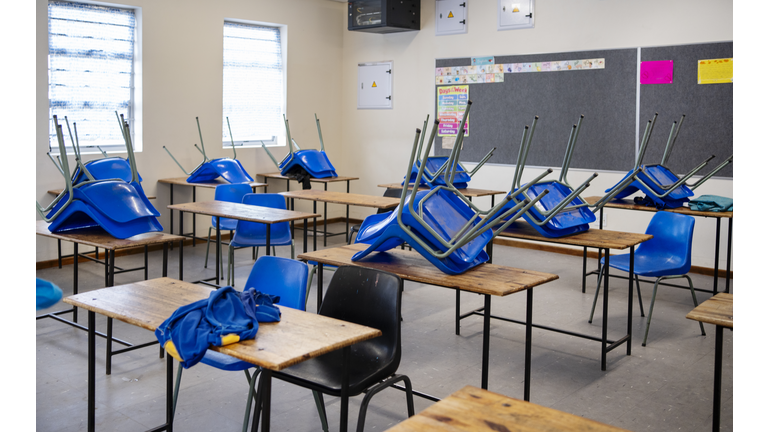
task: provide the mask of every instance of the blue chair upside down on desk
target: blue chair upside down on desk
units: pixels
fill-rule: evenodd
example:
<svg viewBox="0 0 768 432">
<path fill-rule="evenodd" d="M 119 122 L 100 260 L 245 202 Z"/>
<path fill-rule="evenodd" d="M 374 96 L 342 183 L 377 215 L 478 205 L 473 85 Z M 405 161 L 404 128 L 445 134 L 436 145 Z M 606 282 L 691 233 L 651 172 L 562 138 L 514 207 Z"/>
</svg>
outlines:
<svg viewBox="0 0 768 432">
<path fill-rule="evenodd" d="M 258 257 L 258 247 L 267 245 L 267 224 L 256 222 L 238 220 L 232 237 L 229 246 L 228 277 L 228 284 L 234 285 L 234 253 L 237 248 L 256 247 L 256 257 Z M 287 210 L 285 198 L 281 194 L 249 193 L 243 196 L 242 203 L 249 205 Z M 270 245 L 273 249 L 273 255 L 275 246 L 291 246 L 291 259 L 295 258 L 294 243 L 291 234 L 289 221 L 270 225 Z"/>
<path fill-rule="evenodd" d="M 240 183 L 236 184 L 228 184 L 218 185 L 215 189 L 214 200 L 236 203 L 242 203 L 243 197 L 247 194 L 252 193 L 252 189 L 247 183 Z M 232 238 L 232 234 L 236 227 L 238 221 L 234 219 L 222 217 L 219 223 L 219 229 L 230 231 L 230 239 Z M 212 226 L 209 228 L 206 247 L 206 255 L 204 268 L 207 268 L 208 262 L 211 232 L 217 225 L 218 217 L 212 216 L 211 222 Z"/>
<path fill-rule="evenodd" d="M 691 266 L 692 241 L 694 229 L 694 217 L 662 211 L 655 213 L 645 233 L 653 235 L 652 239 L 639 245 L 634 256 L 634 274 L 629 277 L 634 277 L 642 310 L 642 302 L 639 289 L 639 276 L 656 277 L 650 307 L 646 322 L 646 328 L 642 345 L 646 346 L 657 291 L 660 281 L 666 279 L 683 278 L 687 279 L 693 300 L 694 306 L 699 305 L 696 296 L 691 279 L 687 274 L 690 270 Z M 629 273 L 629 254 L 610 256 L 609 266 Z M 598 282 L 589 321 L 591 324 L 600 288 L 600 283 L 603 273 L 598 276 Z M 705 335 L 703 324 L 699 323 L 702 335 Z M 604 268 L 605 258 L 600 261 Z"/>
<path fill-rule="evenodd" d="M 262 293 L 279 297 L 279 305 L 305 311 L 305 305 L 308 268 L 305 263 L 286 258 L 271 256 L 262 256 L 257 260 L 252 269 L 245 286 L 245 290 L 253 288 Z M 242 431 L 245 432 L 249 423 L 256 380 L 262 369 L 252 364 L 212 350 L 207 350 L 200 362 L 221 370 L 230 371 L 244 371 L 249 385 L 249 391 Z M 183 368 L 179 365 L 178 369 L 173 401 L 173 410 L 175 415 Z M 322 426 L 324 431 L 328 431 L 324 408 L 320 408 L 321 396 L 315 392 L 315 398 L 321 418 Z M 251 368 L 256 368 L 252 377 L 247 371 Z M 258 407 L 259 399 L 256 397 Z"/>
</svg>

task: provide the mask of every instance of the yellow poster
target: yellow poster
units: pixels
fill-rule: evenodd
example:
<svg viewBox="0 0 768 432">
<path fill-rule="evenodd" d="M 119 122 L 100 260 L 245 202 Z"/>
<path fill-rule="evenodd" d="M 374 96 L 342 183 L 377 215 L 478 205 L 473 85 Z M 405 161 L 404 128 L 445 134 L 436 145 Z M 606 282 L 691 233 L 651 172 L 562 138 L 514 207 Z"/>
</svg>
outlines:
<svg viewBox="0 0 768 432">
<path fill-rule="evenodd" d="M 698 65 L 698 84 L 733 83 L 733 58 L 727 58 L 725 59 L 715 59 L 699 60 Z"/>
</svg>

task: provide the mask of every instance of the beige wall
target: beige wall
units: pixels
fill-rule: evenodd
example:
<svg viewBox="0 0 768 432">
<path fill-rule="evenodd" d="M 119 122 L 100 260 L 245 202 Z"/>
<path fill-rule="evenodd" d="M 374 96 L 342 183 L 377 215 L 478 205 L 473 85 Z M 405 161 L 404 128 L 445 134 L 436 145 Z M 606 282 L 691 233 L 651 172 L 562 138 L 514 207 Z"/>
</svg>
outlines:
<svg viewBox="0 0 768 432">
<path fill-rule="evenodd" d="M 496 0 L 468 1 L 468 34 L 435 37 L 435 0 L 421 0 L 421 31 L 383 35 L 346 31 L 343 36 L 342 133 L 344 174 L 362 177 L 355 192 L 370 194 L 382 194 L 376 185 L 403 179 L 415 129 L 421 127 L 427 114 L 434 118 L 434 67 L 436 58 L 506 55 L 701 43 L 733 40 L 733 4 L 729 1 L 662 1 L 629 2 L 618 0 L 588 1 L 558 0 L 536 1 L 535 29 L 496 31 Z M 393 110 L 356 110 L 356 84 L 358 62 L 394 60 Z M 694 265 L 713 267 L 715 221 L 697 218 L 694 245 Z M 472 181 L 472 187 L 498 189 L 509 188 L 515 166 L 485 166 Z M 607 211 L 607 229 L 636 232 L 644 232 L 652 213 Z M 696 190 L 696 194 L 712 194 L 733 197 L 732 181 L 712 179 Z M 619 173 L 602 172 L 582 196 L 599 195 L 622 177 Z M 571 169 L 569 175 L 572 183 L 579 184 L 592 172 Z M 526 169 L 524 181 L 540 174 L 542 170 Z M 520 137 L 514 136 L 506 143 L 493 143 L 497 146 L 510 145 Z M 725 268 L 725 254 L 721 253 L 720 268 Z M 369 213 L 358 210 L 352 214 L 362 216 Z M 723 246 L 726 230 L 723 226 Z M 558 176 L 557 170 L 549 178 Z"/>
<path fill-rule="evenodd" d="M 224 1 L 190 0 L 185 1 L 119 0 L 122 4 L 142 7 L 143 93 L 143 151 L 135 156 L 146 193 L 158 197 L 154 204 L 162 214 L 160 221 L 168 232 L 169 186 L 157 184 L 157 179 L 184 175 L 161 147 L 167 146 L 187 170 L 193 168 L 200 160 L 199 154 L 192 146 L 198 139 L 195 118 L 199 116 L 208 157 L 231 157 L 231 150 L 221 149 L 222 99 L 222 28 L 225 17 L 287 25 L 287 108 L 294 138 L 306 148 L 319 148 L 313 113 L 321 119 L 325 143 L 330 155 L 341 154 L 341 79 L 343 23 L 346 4 L 317 0 L 230 0 Z M 47 1 L 37 0 L 37 58 L 36 155 L 37 169 L 36 198 L 46 205 L 51 199 L 46 190 L 62 187 L 62 180 L 46 156 L 48 123 L 47 78 Z M 275 167 L 261 149 L 238 149 L 238 157 L 249 174 L 275 171 Z M 38 237 L 36 251 L 37 261 L 56 258 L 56 242 Z M 190 188 L 177 188 L 174 192 L 174 202 L 192 201 Z M 198 231 L 207 230 L 211 218 L 198 218 Z M 197 200 L 213 199 L 211 190 L 198 191 Z M 288 147 L 275 150 L 276 157 L 282 157 Z"/>
<path fill-rule="evenodd" d="M 402 179 L 415 127 L 420 127 L 427 113 L 434 117 L 434 62 L 436 58 L 523 54 L 728 41 L 733 40 L 733 2 L 716 0 L 696 1 L 691 0 L 630 2 L 619 0 L 540 0 L 536 6 L 536 28 L 527 30 L 496 31 L 496 2 L 491 0 L 468 0 L 469 33 L 461 35 L 434 36 L 434 0 L 422 0 L 421 31 L 384 35 L 346 31 L 346 4 L 327 0 L 286 0 L 170 1 L 134 0 L 123 2 L 143 9 L 144 149 L 136 158 L 147 194 L 159 196 L 155 204 L 162 214 L 161 223 L 168 229 L 168 186 L 156 184 L 157 179 L 183 175 L 161 148 L 166 144 L 186 168 L 198 162 L 198 153 L 190 145 L 197 141 L 194 117 L 200 116 L 205 142 L 216 143 L 220 136 L 222 56 L 222 22 L 227 17 L 288 25 L 288 112 L 294 137 L 306 147 L 318 147 L 312 116 L 316 112 L 322 121 L 324 138 L 329 156 L 340 174 L 362 178 L 352 184 L 352 192 L 379 195 L 384 191 L 375 185 Z M 37 112 L 36 122 L 37 200 L 48 203 L 47 189 L 61 187 L 61 181 L 44 154 L 47 150 L 47 1 L 37 0 Z M 357 63 L 383 60 L 394 60 L 393 110 L 356 110 Z M 714 220 L 697 219 L 693 265 L 713 266 Z M 607 229 L 643 232 L 652 214 L 607 211 Z M 481 188 L 509 187 L 514 166 L 491 165 L 480 170 L 472 185 Z M 250 174 L 275 170 L 261 149 L 238 150 L 238 157 Z M 697 194 L 733 195 L 733 181 L 713 179 L 697 190 Z M 621 174 L 603 171 L 583 196 L 596 195 L 617 182 Z M 55 242 L 37 239 L 37 261 L 55 258 Z M 210 144 L 206 150 L 213 157 L 230 156 L 228 151 Z M 570 170 L 571 182 L 586 178 L 588 171 Z M 191 192 L 176 191 L 175 201 L 191 200 Z M 353 208 L 351 215 L 362 218 L 372 212 Z M 524 181 L 542 172 L 536 169 L 527 169 Z M 342 216 L 344 208 L 331 207 L 331 216 Z M 198 219 L 198 230 L 208 229 L 209 221 Z M 198 192 L 198 199 L 212 199 L 212 193 Z M 723 252 L 720 267 L 726 266 Z"/>
</svg>

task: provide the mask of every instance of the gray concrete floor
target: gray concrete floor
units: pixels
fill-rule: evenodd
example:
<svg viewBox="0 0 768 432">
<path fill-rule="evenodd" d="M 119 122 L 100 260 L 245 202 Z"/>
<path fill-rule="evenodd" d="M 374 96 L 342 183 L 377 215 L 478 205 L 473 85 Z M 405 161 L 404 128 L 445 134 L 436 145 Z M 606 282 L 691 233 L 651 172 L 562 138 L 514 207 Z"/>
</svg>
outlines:
<svg viewBox="0 0 768 432">
<path fill-rule="evenodd" d="M 705 324 L 706 336 L 701 336 L 697 323 L 684 318 L 693 307 L 689 291 L 662 286 L 658 294 L 647 346 L 641 346 L 646 319 L 641 318 L 635 297 L 632 355 L 628 356 L 623 346 L 609 353 L 607 371 L 600 371 L 600 343 L 540 329 L 533 329 L 531 402 L 631 430 L 711 430 L 715 326 Z M 482 317 L 470 317 L 461 322 L 461 336 L 454 335 L 454 291 L 406 281 L 403 297 L 403 356 L 398 372 L 410 376 L 415 389 L 442 398 L 467 385 L 480 386 L 482 336 Z M 66 432 L 85 430 L 87 401 L 87 333 L 49 319 L 36 321 L 36 348 L 37 430 Z M 112 375 L 104 375 L 104 340 L 97 337 L 96 418 L 98 430 L 131 431 L 148 429 L 164 422 L 166 361 L 159 359 L 157 346 L 137 350 L 114 357 Z M 560 279 L 534 289 L 534 323 L 599 336 L 601 313 L 597 311 L 593 325 L 587 322 L 597 277 L 588 278 L 586 294 L 581 294 L 581 257 L 499 246 L 494 247 L 495 264 L 558 274 Z M 200 364 L 184 372 L 175 423 L 178 431 L 211 431 L 240 430 L 248 389 L 242 372 L 225 372 Z M 491 321 L 489 390 L 522 399 L 524 367 L 524 326 L 501 321 Z M 279 381 L 273 381 L 272 420 L 273 430 L 302 431 L 321 429 L 311 392 Z M 404 393 L 388 389 L 373 398 L 366 417 L 366 430 L 385 430 L 407 418 Z M 733 430 L 733 332 L 725 330 L 721 430 Z M 619 338 L 626 331 L 626 281 L 612 278 L 608 338 Z M 205 245 L 184 248 L 184 280 L 195 280 L 214 275 L 213 257 L 207 270 L 203 268 Z M 493 314 L 525 320 L 525 293 L 492 299 Z M 80 265 L 80 292 L 103 287 L 104 267 L 91 262 Z M 67 296 L 72 294 L 72 266 L 37 271 L 37 276 L 57 283 Z M 116 321 L 115 336 L 136 343 L 154 341 L 154 334 Z M 249 249 L 236 252 L 236 283 L 241 289 L 253 263 Z M 339 399 L 325 397 L 331 431 L 339 428 Z M 161 277 L 162 252 L 151 252 L 149 278 Z M 462 311 L 482 306 L 482 296 L 465 293 L 461 296 Z M 143 265 L 143 254 L 117 258 L 116 265 L 127 268 Z M 115 284 L 129 283 L 144 278 L 141 272 L 116 275 Z M 350 426 L 355 427 L 362 395 L 350 401 Z M 169 277 L 178 277 L 178 249 L 169 254 Z M 696 287 L 711 288 L 713 278 L 691 274 Z M 647 313 L 653 285 L 640 284 Z M 416 397 L 416 413 L 433 403 Z M 314 287 L 306 310 L 316 311 Z M 328 247 L 344 243 L 341 236 L 330 238 Z M 98 330 L 105 331 L 106 318 L 97 316 Z M 278 247 L 278 256 L 290 256 L 289 247 Z M 700 303 L 711 294 L 696 292 Z M 67 308 L 61 303 L 43 313 Z M 296 252 L 303 248 L 298 230 Z M 593 258 L 587 263 L 590 269 L 597 265 Z M 80 323 L 86 322 L 86 314 L 81 312 Z M 326 286 L 333 273 L 326 272 Z M 331 228 L 343 230 L 343 224 Z"/>
</svg>

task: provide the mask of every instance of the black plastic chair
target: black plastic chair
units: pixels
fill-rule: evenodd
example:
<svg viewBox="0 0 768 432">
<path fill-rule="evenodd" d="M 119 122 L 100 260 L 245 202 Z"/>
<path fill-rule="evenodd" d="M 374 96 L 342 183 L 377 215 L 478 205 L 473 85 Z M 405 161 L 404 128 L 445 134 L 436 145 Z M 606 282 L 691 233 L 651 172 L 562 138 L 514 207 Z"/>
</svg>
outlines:
<svg viewBox="0 0 768 432">
<path fill-rule="evenodd" d="M 371 399 L 376 393 L 401 381 L 405 383 L 408 417 L 415 415 L 411 382 L 407 376 L 396 374 L 401 358 L 401 294 L 403 282 L 398 276 L 387 272 L 355 266 L 342 266 L 334 274 L 318 314 L 382 330 L 382 336 L 352 345 L 349 361 L 349 396 L 353 397 L 365 392 L 365 396 L 361 404 L 356 431 L 363 431 L 367 407 Z M 344 375 L 342 350 L 337 350 L 303 362 L 273 374 L 275 378 L 332 396 L 340 397 Z"/>
</svg>

